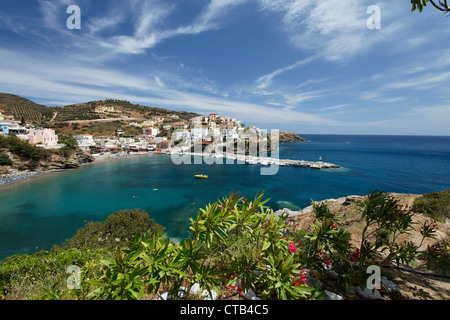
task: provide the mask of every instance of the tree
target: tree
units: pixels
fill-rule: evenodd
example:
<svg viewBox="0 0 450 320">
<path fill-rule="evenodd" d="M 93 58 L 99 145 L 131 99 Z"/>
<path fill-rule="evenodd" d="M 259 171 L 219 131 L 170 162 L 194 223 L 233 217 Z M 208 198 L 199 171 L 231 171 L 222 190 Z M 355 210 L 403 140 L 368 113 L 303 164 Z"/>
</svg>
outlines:
<svg viewBox="0 0 450 320">
<path fill-rule="evenodd" d="M 72 149 L 76 149 L 78 147 L 78 143 L 76 139 L 71 135 L 59 135 L 58 138 L 58 143 L 63 144 Z"/>
<path fill-rule="evenodd" d="M 447 0 L 438 0 L 439 2 L 440 3 L 436 4 L 437 0 L 411 0 L 412 7 L 412 11 L 415 11 L 416 9 L 420 12 L 422 12 L 424 6 L 425 7 L 428 3 L 428 2 L 432 4 L 434 7 L 440 11 L 445 12 L 450 12 L 450 8 L 447 2 Z"/>
<path fill-rule="evenodd" d="M 132 239 L 134 235 L 140 236 L 147 232 L 150 236 L 154 234 L 159 230 L 163 231 L 165 229 L 151 219 L 145 210 L 135 209 L 129 210 L 122 210 L 114 213 L 107 217 L 104 222 L 88 222 L 71 238 L 67 240 L 65 246 L 68 248 L 87 249 L 92 248 L 104 248 L 112 251 L 117 247 L 123 246 L 128 240 Z"/>
</svg>

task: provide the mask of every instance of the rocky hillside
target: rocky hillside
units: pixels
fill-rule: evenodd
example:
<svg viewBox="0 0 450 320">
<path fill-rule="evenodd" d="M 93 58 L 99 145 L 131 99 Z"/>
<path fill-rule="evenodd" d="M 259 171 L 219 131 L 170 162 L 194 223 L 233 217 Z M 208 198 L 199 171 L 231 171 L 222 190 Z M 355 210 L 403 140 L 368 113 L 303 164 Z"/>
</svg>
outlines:
<svg viewBox="0 0 450 320">
<path fill-rule="evenodd" d="M 279 132 L 278 136 L 279 142 L 303 142 L 308 140 L 304 139 L 298 135 L 295 134 L 291 132 Z M 275 139 L 277 134 L 272 134 L 272 140 L 274 137 Z"/>
<path fill-rule="evenodd" d="M 90 155 L 84 152 L 79 148 L 65 155 L 57 151 L 50 151 L 49 156 L 39 160 L 35 160 L 32 167 L 30 167 L 30 160 L 19 156 L 10 152 L 6 153 L 13 162 L 13 168 L 20 170 L 45 171 L 56 171 L 65 169 L 76 168 L 85 163 L 89 163 L 94 161 L 94 158 Z"/>
<path fill-rule="evenodd" d="M 129 126 L 130 122 L 141 122 L 152 119 L 154 117 L 162 117 L 166 118 L 168 122 L 175 121 L 187 121 L 194 117 L 199 116 L 199 114 L 191 112 L 171 110 L 158 107 L 151 107 L 132 103 L 128 101 L 112 99 L 93 101 L 58 107 L 50 107 L 38 104 L 22 97 L 12 94 L 0 93 L 0 110 L 4 110 L 6 114 L 13 115 L 17 121 L 23 119 L 28 123 L 54 129 L 64 134 L 80 134 L 84 133 L 103 136 L 113 135 L 117 129 L 121 129 L 130 135 L 141 133 L 141 129 L 134 126 Z M 178 116 L 171 119 L 170 116 Z"/>
<path fill-rule="evenodd" d="M 383 269 L 382 272 L 388 272 L 393 280 L 399 286 L 399 292 L 395 299 L 434 300 L 450 299 L 450 281 L 449 277 L 434 276 L 443 274 L 440 270 L 427 270 L 425 261 L 417 261 L 417 265 L 401 268 Z M 407 194 L 389 193 L 397 200 L 399 205 L 402 210 L 414 211 L 413 220 L 417 227 L 408 236 L 404 236 L 398 241 L 411 241 L 418 245 L 422 237 L 419 231 L 420 226 L 426 221 L 434 221 L 436 233 L 434 239 L 427 239 L 422 245 L 419 250 L 426 250 L 428 246 L 434 246 L 438 245 L 444 241 L 448 243 L 450 240 L 450 222 L 448 218 L 441 222 L 432 220 L 432 219 L 420 212 L 415 212 L 413 204 L 416 199 L 423 195 L 415 194 Z M 337 214 L 342 227 L 352 234 L 351 243 L 356 246 L 360 244 L 362 235 L 363 223 L 361 219 L 361 215 L 355 205 L 356 202 L 363 201 L 366 196 L 349 196 L 336 199 L 328 199 L 319 202 L 326 203 L 331 212 Z M 308 206 L 302 210 L 296 211 L 288 209 L 282 209 L 275 212 L 278 215 L 287 214 L 294 219 L 294 228 L 298 230 L 303 229 L 309 230 L 315 221 L 315 217 L 312 206 Z"/>
</svg>

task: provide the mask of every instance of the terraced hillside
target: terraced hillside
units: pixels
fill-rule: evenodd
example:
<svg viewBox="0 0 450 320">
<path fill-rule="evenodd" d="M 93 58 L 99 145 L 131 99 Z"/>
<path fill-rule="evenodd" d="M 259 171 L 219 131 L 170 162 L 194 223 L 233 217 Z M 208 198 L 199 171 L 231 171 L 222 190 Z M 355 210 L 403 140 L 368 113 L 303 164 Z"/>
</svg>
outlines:
<svg viewBox="0 0 450 320">
<path fill-rule="evenodd" d="M 19 120 L 23 118 L 27 121 L 36 124 L 44 123 L 52 118 L 54 111 L 50 107 L 34 103 L 34 102 L 22 97 L 12 94 L 0 93 L 0 109 L 4 110 L 8 114 L 14 115 L 15 119 Z"/>
<path fill-rule="evenodd" d="M 200 115 L 195 113 L 182 111 L 177 111 L 156 107 L 150 107 L 142 105 L 134 104 L 128 101 L 111 99 L 93 101 L 66 106 L 52 107 L 37 104 L 27 99 L 11 94 L 0 93 L 0 109 L 4 110 L 7 114 L 13 114 L 16 120 L 21 120 L 23 118 L 26 122 L 51 128 L 58 130 L 58 133 L 69 134 L 91 134 L 101 136 L 107 136 L 114 135 L 117 129 L 122 129 L 126 135 L 139 135 L 143 129 L 130 125 L 130 122 L 141 122 L 152 119 L 154 116 L 163 117 L 167 119 L 164 123 L 169 123 L 175 121 L 186 121 Z M 174 119 L 169 118 L 175 115 L 179 117 Z"/>
</svg>

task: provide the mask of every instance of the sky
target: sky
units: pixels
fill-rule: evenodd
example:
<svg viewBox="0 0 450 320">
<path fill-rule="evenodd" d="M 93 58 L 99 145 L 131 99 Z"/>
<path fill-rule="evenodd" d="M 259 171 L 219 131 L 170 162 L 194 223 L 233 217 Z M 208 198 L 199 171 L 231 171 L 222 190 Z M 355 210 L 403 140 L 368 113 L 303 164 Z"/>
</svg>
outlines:
<svg viewBox="0 0 450 320">
<path fill-rule="evenodd" d="M 148 106 L 195 112 L 205 115 L 214 112 L 269 130 L 291 131 L 296 133 L 343 134 L 450 135 L 450 43 L 450 18 L 428 5 L 421 13 L 411 11 L 411 3 L 406 0 L 157 0 L 1 0 L 0 5 L 0 92 L 15 94 L 47 106 L 60 106 L 109 98 L 120 99 Z M 72 6 L 79 8 L 79 12 L 71 10 Z"/>
</svg>

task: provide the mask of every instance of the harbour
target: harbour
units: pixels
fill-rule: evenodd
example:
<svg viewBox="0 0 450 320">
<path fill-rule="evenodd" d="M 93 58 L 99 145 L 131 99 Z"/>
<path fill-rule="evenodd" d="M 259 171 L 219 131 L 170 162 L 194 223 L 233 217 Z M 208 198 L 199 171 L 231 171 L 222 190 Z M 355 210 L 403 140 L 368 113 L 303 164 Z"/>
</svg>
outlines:
<svg viewBox="0 0 450 320">
<path fill-rule="evenodd" d="M 272 157 L 267 157 L 247 155 L 242 155 L 230 153 L 216 153 L 194 152 L 185 152 L 169 151 L 169 153 L 173 155 L 178 154 L 182 156 L 207 157 L 221 159 L 223 164 L 223 159 L 232 161 L 227 163 L 245 164 L 254 165 L 268 166 L 272 165 L 279 166 L 287 166 L 303 168 L 318 169 L 339 169 L 342 167 L 339 165 L 327 162 L 323 162 L 321 156 L 319 161 L 298 160 L 290 159 L 280 159 Z"/>
</svg>

